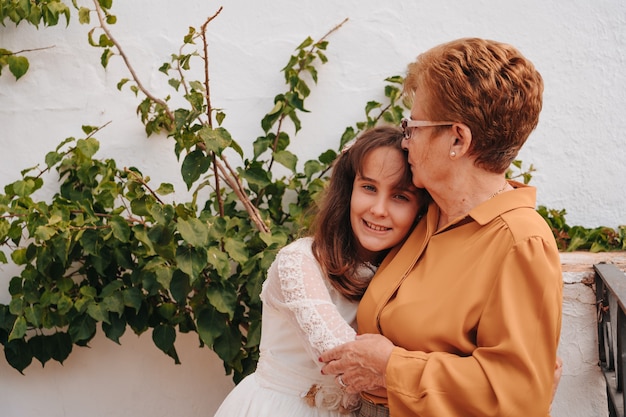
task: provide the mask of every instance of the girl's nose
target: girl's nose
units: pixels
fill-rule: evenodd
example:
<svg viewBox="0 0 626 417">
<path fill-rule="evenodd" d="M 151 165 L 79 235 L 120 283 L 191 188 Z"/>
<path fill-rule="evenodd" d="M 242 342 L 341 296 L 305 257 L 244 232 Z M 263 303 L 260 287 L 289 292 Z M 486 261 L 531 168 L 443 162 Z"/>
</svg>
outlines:
<svg viewBox="0 0 626 417">
<path fill-rule="evenodd" d="M 386 202 L 384 198 L 377 198 L 373 203 L 371 207 L 370 208 L 370 212 L 375 215 L 378 216 L 386 216 L 387 214 L 387 207 Z"/>
</svg>

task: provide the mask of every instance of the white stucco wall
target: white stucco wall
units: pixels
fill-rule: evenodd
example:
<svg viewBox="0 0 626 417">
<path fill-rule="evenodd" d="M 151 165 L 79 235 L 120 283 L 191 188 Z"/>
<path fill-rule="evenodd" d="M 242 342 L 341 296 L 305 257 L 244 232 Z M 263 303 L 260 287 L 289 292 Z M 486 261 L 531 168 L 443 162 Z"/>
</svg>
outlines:
<svg viewBox="0 0 626 417">
<path fill-rule="evenodd" d="M 273 97 L 284 89 L 280 71 L 295 48 L 307 35 L 317 39 L 348 16 L 349 22 L 331 36 L 328 51 L 329 63 L 320 68 L 319 81 L 306 106 L 312 112 L 302 117 L 303 129 L 295 141 L 295 150 L 304 161 L 337 144 L 345 127 L 363 118 L 365 102 L 382 98 L 383 79 L 401 73 L 418 53 L 434 45 L 458 37 L 479 36 L 513 43 L 537 65 L 545 80 L 544 108 L 539 125 L 519 157 L 538 168 L 531 183 L 538 187 L 538 203 L 555 209 L 566 208 L 568 224 L 616 226 L 625 222 L 626 193 L 622 184 L 626 157 L 622 127 L 626 101 L 626 4 L 621 0 L 536 0 L 503 2 L 498 0 L 455 1 L 371 0 L 272 0 L 231 0 L 223 3 L 197 0 L 115 0 L 113 12 L 119 17 L 112 29 L 145 85 L 160 97 L 171 93 L 164 76 L 156 70 L 178 49 L 189 26 L 198 27 L 223 4 L 223 13 L 209 26 L 213 105 L 228 113 L 224 125 L 247 150 L 260 132 L 260 118 L 271 109 Z M 45 154 L 68 136 L 81 137 L 81 124 L 100 125 L 113 122 L 97 135 L 101 143 L 100 158 L 116 158 L 119 166 L 137 166 L 157 184 L 162 181 L 177 183 L 177 199 L 185 198 L 171 141 L 157 137 L 146 139 L 135 112 L 138 101 L 130 91 L 117 92 L 116 82 L 129 75 L 119 59 L 113 58 L 106 72 L 99 64 L 100 51 L 87 45 L 86 35 L 91 26 L 79 25 L 75 13 L 69 26 L 36 29 L 27 25 L 0 27 L 0 46 L 12 50 L 54 47 L 27 54 L 32 67 L 25 77 L 16 83 L 7 68 L 0 77 L 0 186 L 15 180 L 22 169 L 42 163 Z M 128 333 L 118 346 L 99 335 L 89 348 L 76 348 L 64 365 L 48 364 L 43 370 L 34 364 L 21 376 L 0 359 L 0 416 L 29 417 L 44 414 L 54 417 L 165 415 L 210 416 L 232 385 L 215 356 L 207 349 L 199 349 L 194 336 L 182 336 L 178 350 L 184 365 L 176 366 L 153 346 L 149 334 L 138 337 Z M 587 332 L 594 318 L 587 287 L 567 287 L 562 342 L 566 369 L 553 414 L 557 417 L 582 417 L 594 415 L 582 403 L 599 402 L 595 410 L 603 410 L 601 381 L 593 367 L 593 333 Z M 7 285 L 13 271 L 0 264 L 0 302 L 8 302 Z"/>
</svg>

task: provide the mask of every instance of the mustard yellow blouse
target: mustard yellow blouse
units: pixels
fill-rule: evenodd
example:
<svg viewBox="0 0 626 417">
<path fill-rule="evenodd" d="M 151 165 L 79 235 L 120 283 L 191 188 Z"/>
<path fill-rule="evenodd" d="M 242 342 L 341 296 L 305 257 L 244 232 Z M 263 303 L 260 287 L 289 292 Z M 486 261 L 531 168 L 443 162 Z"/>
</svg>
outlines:
<svg viewBox="0 0 626 417">
<path fill-rule="evenodd" d="M 562 310 L 562 278 L 560 258 L 553 235 L 546 223 L 535 210 L 535 188 L 511 181 L 515 190 L 498 195 L 473 209 L 467 217 L 457 220 L 444 230 L 435 231 L 439 215 L 438 207 L 433 204 L 402 247 L 389 255 L 373 279 L 358 309 L 359 333 L 382 333 L 396 345 L 386 368 L 387 399 L 370 396 L 375 402 L 387 402 L 393 417 L 509 416 L 548 417 Z"/>
</svg>

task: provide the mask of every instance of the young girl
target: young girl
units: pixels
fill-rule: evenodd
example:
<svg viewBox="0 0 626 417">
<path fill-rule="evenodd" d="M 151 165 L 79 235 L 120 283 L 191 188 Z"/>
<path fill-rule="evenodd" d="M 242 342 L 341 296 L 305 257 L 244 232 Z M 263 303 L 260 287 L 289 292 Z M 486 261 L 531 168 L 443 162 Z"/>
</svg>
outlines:
<svg viewBox="0 0 626 417">
<path fill-rule="evenodd" d="M 393 127 L 378 127 L 363 133 L 350 148 L 345 148 L 334 164 L 332 176 L 315 223 L 315 235 L 297 240 L 281 250 L 269 270 L 261 296 L 264 303 L 260 356 L 256 371 L 238 384 L 221 405 L 215 417 L 330 417 L 349 414 L 359 406 L 359 396 L 346 394 L 340 387 L 341 380 L 321 374 L 320 353 L 355 338 L 355 319 L 356 307 L 379 263 L 390 248 L 400 243 L 414 226 L 428 200 L 427 194 L 412 185 L 411 174 L 401 147 L 402 131 Z"/>
</svg>

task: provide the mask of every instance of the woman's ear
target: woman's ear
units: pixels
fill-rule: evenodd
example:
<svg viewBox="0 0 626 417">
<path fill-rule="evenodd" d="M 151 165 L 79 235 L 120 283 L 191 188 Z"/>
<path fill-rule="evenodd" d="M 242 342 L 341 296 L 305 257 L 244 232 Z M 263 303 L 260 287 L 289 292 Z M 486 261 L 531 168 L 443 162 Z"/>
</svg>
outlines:
<svg viewBox="0 0 626 417">
<path fill-rule="evenodd" d="M 459 123 L 455 123 L 452 127 L 452 131 L 453 137 L 451 142 L 450 153 L 451 157 L 453 155 L 457 157 L 460 157 L 466 154 L 469 150 L 472 140 L 472 134 L 470 128 L 466 125 Z"/>
</svg>

